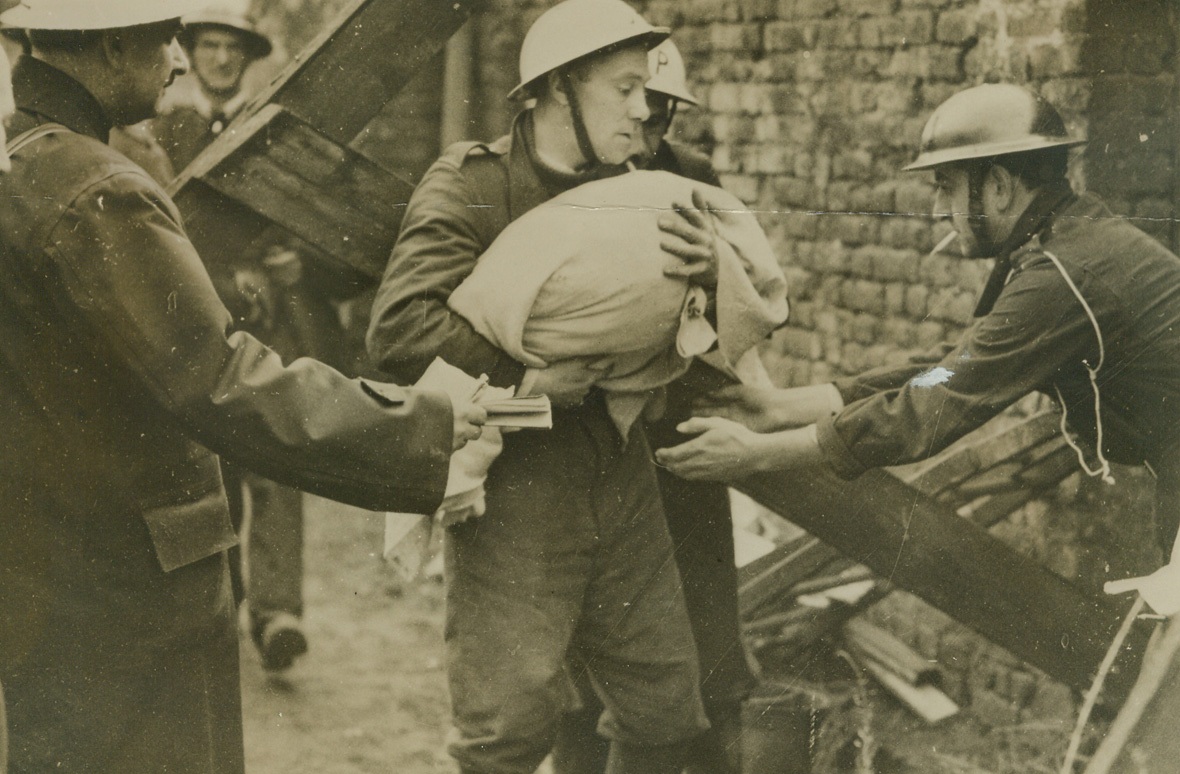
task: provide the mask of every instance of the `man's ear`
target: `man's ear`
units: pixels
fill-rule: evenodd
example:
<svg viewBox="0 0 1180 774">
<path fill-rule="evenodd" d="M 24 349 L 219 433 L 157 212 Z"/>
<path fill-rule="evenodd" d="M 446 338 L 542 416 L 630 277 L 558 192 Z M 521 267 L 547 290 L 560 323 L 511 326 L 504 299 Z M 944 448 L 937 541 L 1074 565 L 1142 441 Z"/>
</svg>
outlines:
<svg viewBox="0 0 1180 774">
<path fill-rule="evenodd" d="M 552 97 L 558 104 L 565 105 L 569 105 L 569 96 L 567 92 L 567 85 L 568 81 L 563 76 L 562 72 L 555 70 L 546 74 L 546 87 Z"/>
<path fill-rule="evenodd" d="M 990 190 L 993 197 L 993 203 L 997 211 L 1002 213 L 1006 212 L 1013 206 L 1017 199 L 1017 192 L 1018 180 L 1008 169 L 998 164 L 992 164 L 989 168 L 985 182 L 985 188 Z"/>
<path fill-rule="evenodd" d="M 127 40 L 121 29 L 109 29 L 100 31 L 100 45 L 103 56 L 107 63 L 118 69 L 122 67 L 127 51 Z"/>
</svg>

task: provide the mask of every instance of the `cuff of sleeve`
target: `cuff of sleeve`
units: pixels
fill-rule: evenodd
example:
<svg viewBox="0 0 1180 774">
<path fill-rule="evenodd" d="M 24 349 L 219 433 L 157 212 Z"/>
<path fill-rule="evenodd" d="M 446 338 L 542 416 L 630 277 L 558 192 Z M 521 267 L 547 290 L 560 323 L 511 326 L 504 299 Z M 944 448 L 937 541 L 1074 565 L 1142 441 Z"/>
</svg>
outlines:
<svg viewBox="0 0 1180 774">
<path fill-rule="evenodd" d="M 493 386 L 500 387 L 517 387 L 524 377 L 526 370 L 525 365 L 506 355 L 502 355 L 497 361 L 494 367 L 488 370 L 487 374 L 489 383 Z"/>
<path fill-rule="evenodd" d="M 849 403 L 854 402 L 856 396 L 857 384 L 856 379 L 852 377 L 844 377 L 833 380 L 831 384 L 841 397 L 842 404 L 841 408 Z"/>
<path fill-rule="evenodd" d="M 866 472 L 867 468 L 860 463 L 853 455 L 851 450 L 839 435 L 834 426 L 835 416 L 828 416 L 820 419 L 816 425 L 816 439 L 826 462 L 830 465 L 838 476 L 846 480 L 856 478 Z"/>
</svg>

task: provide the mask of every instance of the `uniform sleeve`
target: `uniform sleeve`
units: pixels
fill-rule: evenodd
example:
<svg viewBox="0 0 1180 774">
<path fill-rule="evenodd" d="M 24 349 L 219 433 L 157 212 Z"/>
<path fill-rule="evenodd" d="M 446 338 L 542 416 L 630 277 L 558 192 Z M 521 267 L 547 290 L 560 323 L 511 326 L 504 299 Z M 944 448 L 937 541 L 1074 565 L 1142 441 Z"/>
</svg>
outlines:
<svg viewBox="0 0 1180 774">
<path fill-rule="evenodd" d="M 952 343 L 940 343 L 931 349 L 909 358 L 901 363 L 882 366 L 851 377 L 837 378 L 833 383 L 846 405 L 871 397 L 879 393 L 900 388 L 913 377 L 937 365 L 955 348 Z"/>
<path fill-rule="evenodd" d="M 430 513 L 438 506 L 445 488 L 453 431 L 450 401 L 442 394 L 414 392 L 389 385 L 368 387 L 314 360 L 302 359 L 285 366 L 274 352 L 243 332 L 227 336 L 231 318 L 218 299 L 204 267 L 181 228 L 172 203 L 140 173 L 116 173 L 78 197 L 49 235 L 45 252 L 62 316 L 77 321 L 79 332 L 110 357 L 111 367 L 128 369 L 131 383 L 143 385 L 144 399 L 157 402 L 190 435 L 215 452 L 265 476 L 300 489 L 367 508 Z"/>
<path fill-rule="evenodd" d="M 483 337 L 464 319 L 447 308 L 448 297 L 471 272 L 488 243 L 480 237 L 476 226 L 477 208 L 488 206 L 476 200 L 460 170 L 445 158 L 430 168 L 410 199 L 401 230 L 377 293 L 366 341 L 369 356 L 376 367 L 402 381 L 415 382 L 436 355 L 472 375 L 487 374 L 495 386 L 518 385 L 525 367 Z"/>
<path fill-rule="evenodd" d="M 989 314 L 968 329 L 960 343 L 949 350 L 939 362 L 909 377 L 903 384 L 855 402 L 834 417 L 819 422 L 818 439 L 827 460 L 841 477 L 852 478 L 870 468 L 910 463 L 939 452 L 1033 390 L 1049 388 L 1062 372 L 1078 368 L 1082 358 L 1095 363 L 1097 344 L 1094 331 L 1079 302 L 1051 263 L 1046 258 L 1016 273 Z"/>
</svg>

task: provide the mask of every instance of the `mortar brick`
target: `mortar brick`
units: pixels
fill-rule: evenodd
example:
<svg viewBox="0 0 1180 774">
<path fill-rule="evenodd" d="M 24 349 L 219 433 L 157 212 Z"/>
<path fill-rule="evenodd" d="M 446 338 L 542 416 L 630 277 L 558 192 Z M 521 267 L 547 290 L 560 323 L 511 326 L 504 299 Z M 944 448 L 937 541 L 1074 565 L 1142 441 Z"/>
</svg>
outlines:
<svg viewBox="0 0 1180 774">
<path fill-rule="evenodd" d="M 881 229 L 881 240 L 883 244 L 889 247 L 901 249 L 912 249 L 922 254 L 928 253 L 932 246 L 931 225 L 930 220 L 917 217 L 910 217 L 893 216 L 884 219 Z M 900 206 L 894 205 L 894 212 L 905 212 Z"/>
<path fill-rule="evenodd" d="M 858 27 L 855 19 L 846 16 L 839 17 L 820 21 L 817 30 L 817 45 L 838 48 L 856 48 L 858 39 Z"/>
<path fill-rule="evenodd" d="M 814 361 L 822 356 L 822 348 L 820 337 L 812 332 L 788 327 L 780 330 L 776 336 L 776 342 L 779 346 L 780 351 L 787 355 Z"/>
<path fill-rule="evenodd" d="M 935 39 L 940 42 L 955 45 L 964 44 L 978 35 L 978 11 L 972 7 L 960 9 L 943 11 L 938 16 L 936 27 Z"/>
<path fill-rule="evenodd" d="M 873 247 L 869 246 L 854 249 L 847 252 L 847 269 L 850 276 L 865 279 L 873 279 L 873 263 L 871 251 Z"/>
<path fill-rule="evenodd" d="M 957 81 L 963 80 L 964 75 L 964 57 L 961 49 L 951 46 L 934 45 L 929 48 L 929 77 Z"/>
<path fill-rule="evenodd" d="M 778 0 L 740 0 L 739 7 L 741 14 L 741 18 L 748 20 L 767 20 L 775 18 L 778 8 Z M 650 10 L 645 10 L 645 16 L 654 23 L 659 23 L 654 20 Z"/>
<path fill-rule="evenodd" d="M 851 204 L 851 198 L 853 183 L 849 181 L 837 181 L 829 184 L 826 191 L 826 208 L 829 212 L 836 213 L 844 213 L 853 211 Z"/>
<path fill-rule="evenodd" d="M 866 280 L 846 280 L 841 287 L 841 301 L 843 307 L 856 311 L 867 312 L 871 314 L 881 314 L 884 310 L 884 292 L 882 284 Z"/>
<path fill-rule="evenodd" d="M 946 331 L 945 326 L 932 320 L 924 320 L 919 322 L 916 328 L 916 345 L 922 350 L 926 350 L 942 343 L 946 340 Z"/>
<path fill-rule="evenodd" d="M 887 315 L 894 316 L 904 314 L 906 286 L 900 282 L 890 282 L 885 285 L 885 311 Z M 902 342 L 896 342 L 892 337 L 888 337 L 888 340 L 900 346 Z"/>
<path fill-rule="evenodd" d="M 715 83 L 709 87 L 707 95 L 706 102 L 710 110 L 715 113 L 738 113 L 740 102 L 740 83 L 725 83 Z"/>
<path fill-rule="evenodd" d="M 838 7 L 837 0 L 780 0 L 780 13 L 784 16 L 800 18 L 812 18 L 830 16 Z"/>
<path fill-rule="evenodd" d="M 866 346 L 874 345 L 878 341 L 881 322 L 877 317 L 869 314 L 857 314 L 852 320 L 848 338 L 856 343 Z"/>
<path fill-rule="evenodd" d="M 843 12 L 851 15 L 868 16 L 883 16 L 891 14 L 897 9 L 897 0 L 840 0 L 840 8 Z"/>
<path fill-rule="evenodd" d="M 875 240 L 879 225 L 878 219 L 870 216 L 841 214 L 824 217 L 820 227 L 820 232 L 828 238 L 837 239 L 849 245 L 858 245 L 868 243 Z"/>
<path fill-rule="evenodd" d="M 814 200 L 815 196 L 814 186 L 808 181 L 794 177 L 776 177 L 771 183 L 774 193 L 774 200 L 780 204 L 798 208 L 805 207 Z"/>
<path fill-rule="evenodd" d="M 857 78 L 877 78 L 888 70 L 891 54 L 888 50 L 858 50 L 853 54 L 852 68 L 850 74 Z M 875 109 L 875 101 L 870 104 L 867 100 L 862 103 L 865 107 L 861 108 L 853 107 L 859 112 L 867 112 Z M 875 79 L 872 83 L 854 84 L 854 88 L 858 86 L 867 91 L 876 84 Z"/>
<path fill-rule="evenodd" d="M 858 42 L 861 47 L 869 48 L 890 47 L 900 45 L 905 35 L 905 29 L 903 21 L 899 16 L 890 16 L 872 17 L 861 19 L 858 25 Z"/>
<path fill-rule="evenodd" d="M 912 285 L 906 288 L 905 301 L 905 311 L 912 319 L 921 319 L 927 316 L 927 304 L 929 293 L 929 289 L 924 285 Z"/>
<path fill-rule="evenodd" d="M 792 238 L 801 239 L 815 239 L 818 234 L 818 217 L 807 211 L 789 211 L 783 213 L 785 233 Z"/>
<path fill-rule="evenodd" d="M 815 327 L 815 321 L 816 307 L 814 303 L 809 301 L 796 301 L 791 304 L 790 313 L 791 325 L 810 331 L 814 331 Z"/>
<path fill-rule="evenodd" d="M 771 84 L 755 83 L 741 85 L 739 89 L 739 109 L 744 113 L 757 115 L 762 114 L 775 114 L 775 86 Z"/>
<path fill-rule="evenodd" d="M 711 161 L 714 168 L 718 173 L 730 173 L 740 171 L 740 163 L 734 148 L 726 144 L 720 144 L 715 147 L 711 157 Z"/>
<path fill-rule="evenodd" d="M 792 152 L 788 147 L 775 144 L 763 144 L 758 146 L 756 157 L 757 157 L 755 171 L 765 174 L 775 175 L 787 173 L 793 165 Z"/>
<path fill-rule="evenodd" d="M 761 25 L 755 24 L 713 24 L 710 28 L 710 40 L 712 51 L 757 51 L 762 49 L 762 32 Z"/>
<path fill-rule="evenodd" d="M 916 336 L 916 332 L 914 324 L 906 320 L 893 317 L 884 320 L 881 329 L 881 337 L 897 347 L 908 348 L 913 346 Z M 897 285 L 892 285 L 886 288 L 886 302 L 888 308 L 890 288 Z"/>
<path fill-rule="evenodd" d="M 920 265 L 919 255 L 913 250 L 897 250 L 875 246 L 863 248 L 871 257 L 873 278 L 883 282 L 892 282 L 913 283 L 918 281 L 918 269 Z"/>
<path fill-rule="evenodd" d="M 754 138 L 754 121 L 752 117 L 734 114 L 718 114 L 713 117 L 712 126 L 713 135 L 717 142 L 738 145 L 750 143 Z"/>
<path fill-rule="evenodd" d="M 1042 5 L 1027 9 L 1021 15 L 1018 4 L 1012 3 L 1012 11 L 1008 18 L 1007 31 L 1012 38 L 1032 38 L 1049 36 L 1059 29 L 1060 13 L 1056 9 Z"/>
<path fill-rule="evenodd" d="M 759 197 L 760 181 L 758 177 L 750 175 L 730 175 L 721 177 L 722 187 L 749 205 L 757 202 Z"/>
<path fill-rule="evenodd" d="M 773 52 L 783 52 L 806 51 L 815 47 L 819 34 L 819 25 L 814 22 L 788 22 L 776 21 L 765 24 L 765 50 Z"/>
<path fill-rule="evenodd" d="M 895 194 L 897 211 L 903 213 L 923 214 L 931 211 L 934 198 L 934 188 L 931 183 L 913 176 L 907 176 L 902 182 L 896 183 Z"/>
</svg>

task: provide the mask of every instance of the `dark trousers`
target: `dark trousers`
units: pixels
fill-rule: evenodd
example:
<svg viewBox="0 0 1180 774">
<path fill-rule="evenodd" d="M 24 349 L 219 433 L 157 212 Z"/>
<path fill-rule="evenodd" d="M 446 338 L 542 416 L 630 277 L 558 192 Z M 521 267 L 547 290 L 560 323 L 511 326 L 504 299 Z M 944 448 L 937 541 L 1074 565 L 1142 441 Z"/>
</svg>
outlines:
<svg viewBox="0 0 1180 774">
<path fill-rule="evenodd" d="M 561 715 L 572 706 L 566 655 L 573 655 L 604 706 L 598 729 L 614 744 L 614 771 L 648 774 L 666 758 L 683 756 L 683 743 L 707 728 L 700 700 L 696 655 L 648 448 L 639 427 L 627 445 L 623 445 L 599 400 L 575 412 L 557 412 L 553 431 L 512 434 L 488 476 L 486 515 L 449 528 L 446 543 L 447 581 L 446 641 L 455 730 L 449 749 L 465 772 L 532 773 L 551 749 Z"/>
<path fill-rule="evenodd" d="M 303 613 L 303 494 L 299 491 L 273 482 L 223 462 L 223 477 L 229 498 L 231 520 L 241 536 L 244 526 L 249 530 L 245 537 L 246 553 L 243 561 L 241 547 L 235 547 L 231 552 L 235 594 L 239 601 L 248 595 L 251 618 L 256 622 L 265 622 L 277 613 L 284 612 L 300 617 Z M 243 486 L 249 493 L 250 519 L 245 518 L 246 502 L 243 497 Z"/>
</svg>

